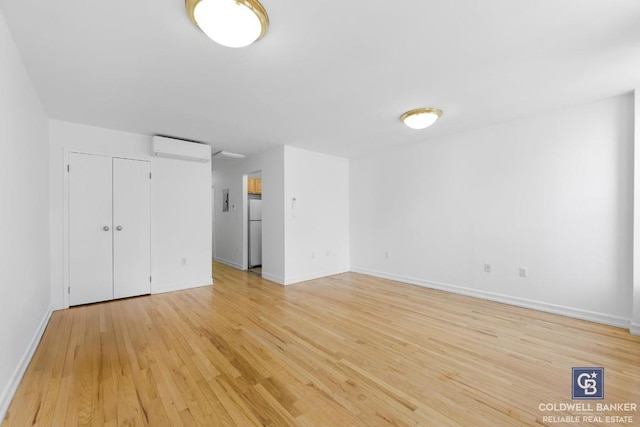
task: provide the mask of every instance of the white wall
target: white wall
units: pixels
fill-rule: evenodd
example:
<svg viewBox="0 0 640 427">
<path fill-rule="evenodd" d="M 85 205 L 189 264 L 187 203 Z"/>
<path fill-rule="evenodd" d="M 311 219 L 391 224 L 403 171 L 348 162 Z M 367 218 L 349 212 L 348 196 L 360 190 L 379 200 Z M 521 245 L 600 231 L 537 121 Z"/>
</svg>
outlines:
<svg viewBox="0 0 640 427">
<path fill-rule="evenodd" d="M 625 95 L 577 107 L 379 153 L 351 161 L 351 258 L 353 270 L 427 286 L 435 287 L 621 326 L 629 326 L 632 299 L 633 97 Z M 529 278 L 519 278 L 518 267 L 527 267 Z M 483 272 L 485 262 L 492 265 L 492 273 Z"/>
<path fill-rule="evenodd" d="M 240 160 L 214 159 L 212 174 L 216 197 L 214 217 L 215 217 L 214 244 L 216 248 L 215 259 L 239 269 L 246 268 L 247 217 L 246 194 L 246 183 L 242 177 L 258 171 L 262 172 L 262 277 L 268 280 L 283 284 L 285 279 L 284 266 L 284 149 L 280 147 L 259 155 Z M 222 199 L 223 189 L 229 189 L 230 203 L 229 212 L 222 212 Z M 235 211 L 230 205 L 236 205 Z"/>
<path fill-rule="evenodd" d="M 216 249 L 216 260 L 240 269 L 246 268 L 246 248 L 247 234 L 246 183 L 242 177 L 261 170 L 263 191 L 262 202 L 263 224 L 262 277 L 283 285 L 349 271 L 349 217 L 348 160 L 290 147 L 280 147 L 260 155 L 240 160 L 214 160 L 212 173 L 216 196 L 214 242 Z M 230 193 L 229 212 L 222 212 L 222 192 L 228 188 Z M 291 200 L 294 196 L 297 200 L 296 210 L 291 208 Z"/>
<path fill-rule="evenodd" d="M 0 362 L 0 420 L 4 419 L 7 408 L 50 316 L 49 259 L 48 130 L 48 123 L 46 113 L 27 75 L 3 15 L 0 10 L 0 204 L 0 273 Z"/>
<path fill-rule="evenodd" d="M 285 146 L 285 283 L 289 284 L 345 272 L 350 269 L 349 233 L 349 160 L 342 158 Z M 295 197 L 295 208 L 292 206 Z"/>
<path fill-rule="evenodd" d="M 51 285 L 52 303 L 55 308 L 65 307 L 66 295 L 64 291 L 68 278 L 64 257 L 66 232 L 64 207 L 65 196 L 66 152 L 73 151 L 145 160 L 150 160 L 153 177 L 151 188 L 151 205 L 152 213 L 151 224 L 152 254 L 151 267 L 153 279 L 151 290 L 156 293 L 212 284 L 211 273 L 211 185 L 210 164 L 190 161 L 154 157 L 150 155 L 151 137 L 142 135 L 52 120 L 50 126 L 51 154 L 50 158 L 51 230 Z M 181 263 L 183 258 L 187 260 L 186 264 Z"/>
</svg>

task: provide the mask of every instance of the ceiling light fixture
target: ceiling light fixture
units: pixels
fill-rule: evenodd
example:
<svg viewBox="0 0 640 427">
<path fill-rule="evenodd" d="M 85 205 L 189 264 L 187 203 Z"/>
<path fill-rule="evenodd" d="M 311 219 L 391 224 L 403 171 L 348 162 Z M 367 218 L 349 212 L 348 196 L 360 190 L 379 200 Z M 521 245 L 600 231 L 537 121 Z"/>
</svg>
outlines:
<svg viewBox="0 0 640 427">
<path fill-rule="evenodd" d="M 403 121 L 405 125 L 413 129 L 422 129 L 426 128 L 430 126 L 442 115 L 442 110 L 435 108 L 420 108 L 412 110 L 406 112 L 399 118 Z"/>
<path fill-rule="evenodd" d="M 269 24 L 267 13 L 261 4 L 256 0 L 185 0 L 185 7 L 190 18 L 209 38 L 226 47 L 238 48 L 247 46 L 262 38 L 267 32 Z"/>
<path fill-rule="evenodd" d="M 245 157 L 245 155 L 243 154 L 226 151 L 222 150 L 224 151 L 219 151 L 214 154 L 213 157 L 219 159 L 240 159 Z"/>
</svg>

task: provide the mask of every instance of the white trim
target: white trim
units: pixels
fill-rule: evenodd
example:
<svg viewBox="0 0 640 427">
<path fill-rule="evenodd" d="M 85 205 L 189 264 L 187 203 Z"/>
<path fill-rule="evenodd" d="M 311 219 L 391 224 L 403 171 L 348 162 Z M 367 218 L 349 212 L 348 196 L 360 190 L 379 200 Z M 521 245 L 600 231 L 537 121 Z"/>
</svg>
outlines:
<svg viewBox="0 0 640 427">
<path fill-rule="evenodd" d="M 355 267 L 351 269 L 354 272 L 428 288 L 436 289 L 458 294 L 464 295 L 536 310 L 594 322 L 627 329 L 630 329 L 630 319 L 581 309 L 558 305 L 490 292 L 437 282 L 414 278 L 371 270 L 364 268 Z"/>
<path fill-rule="evenodd" d="M 632 321 L 630 328 L 630 333 L 634 335 L 640 335 L 640 86 L 634 90 L 633 96 L 634 98 L 634 116 L 633 120 L 634 134 L 633 146 L 634 152 L 633 179 L 633 241 L 632 258 L 633 262 L 632 267 L 632 303 L 631 301 L 632 313 L 631 315 Z"/>
<path fill-rule="evenodd" d="M 328 270 L 323 272 L 307 274 L 298 276 L 292 279 L 287 278 L 285 282 L 286 285 L 290 285 L 302 282 L 323 278 L 335 275 L 344 273 L 349 272 L 349 268 L 340 269 Z"/>
<path fill-rule="evenodd" d="M 151 295 L 155 294 L 178 291 L 207 286 L 211 286 L 213 283 L 213 278 L 209 277 L 210 278 L 206 278 L 190 280 L 181 279 L 180 281 L 173 281 L 166 283 L 156 282 L 152 282 L 151 289 Z"/>
<path fill-rule="evenodd" d="M 63 155 L 63 237 L 63 285 L 62 289 L 63 299 L 62 298 L 63 308 L 69 308 L 70 304 L 69 285 L 70 287 L 69 267 L 70 263 L 69 224 L 69 172 L 67 168 L 70 164 L 70 153 L 75 152 L 75 151 L 65 148 Z"/>
<path fill-rule="evenodd" d="M 222 258 L 217 257 L 213 257 L 215 261 L 240 270 L 242 270 L 242 265 Z"/>
<path fill-rule="evenodd" d="M 241 233 L 242 237 L 242 264 L 240 268 L 242 270 L 247 270 L 249 267 L 249 246 L 248 242 L 249 236 L 248 195 L 248 174 L 242 174 L 242 197 L 240 200 L 241 205 L 242 231 Z"/>
<path fill-rule="evenodd" d="M 24 375 L 36 351 L 53 312 L 53 311 L 50 305 L 46 311 L 44 316 L 18 365 L 14 371 L 10 380 L 0 396 L 0 420 L 4 420 L 5 417 L 11 402 Z"/>
<path fill-rule="evenodd" d="M 283 278 L 279 276 L 273 275 L 266 273 L 263 270 L 262 274 L 262 278 L 269 281 L 282 285 L 286 285 L 285 284 L 284 278 Z"/>
</svg>

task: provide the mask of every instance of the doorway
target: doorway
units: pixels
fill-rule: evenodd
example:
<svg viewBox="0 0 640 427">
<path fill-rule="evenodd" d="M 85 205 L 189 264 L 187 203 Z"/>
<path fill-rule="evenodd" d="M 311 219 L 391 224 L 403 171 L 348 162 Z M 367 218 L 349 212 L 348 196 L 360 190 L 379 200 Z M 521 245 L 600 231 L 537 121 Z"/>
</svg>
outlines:
<svg viewBox="0 0 640 427">
<path fill-rule="evenodd" d="M 247 250 L 247 261 L 248 271 L 261 276 L 262 274 L 262 173 L 259 171 L 247 175 L 246 195 L 247 217 L 247 236 L 246 240 Z"/>
</svg>

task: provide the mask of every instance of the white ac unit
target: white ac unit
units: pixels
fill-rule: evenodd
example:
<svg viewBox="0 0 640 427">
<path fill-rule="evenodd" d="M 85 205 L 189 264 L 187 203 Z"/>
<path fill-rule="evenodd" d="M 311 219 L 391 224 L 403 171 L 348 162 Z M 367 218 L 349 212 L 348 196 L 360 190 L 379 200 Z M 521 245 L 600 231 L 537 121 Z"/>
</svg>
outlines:
<svg viewBox="0 0 640 427">
<path fill-rule="evenodd" d="M 181 140 L 159 136 L 153 136 L 152 141 L 152 155 L 155 156 L 202 162 L 209 162 L 211 158 L 211 148 L 209 145 Z"/>
</svg>

